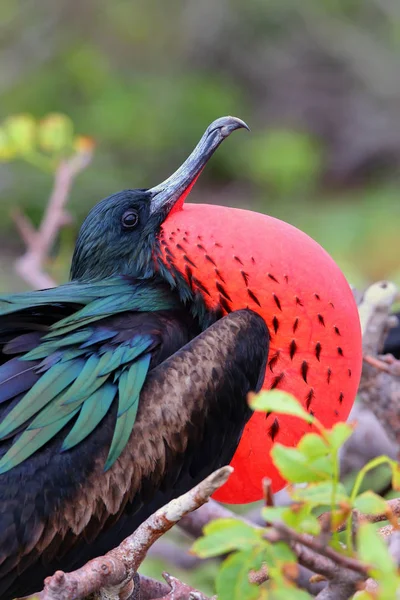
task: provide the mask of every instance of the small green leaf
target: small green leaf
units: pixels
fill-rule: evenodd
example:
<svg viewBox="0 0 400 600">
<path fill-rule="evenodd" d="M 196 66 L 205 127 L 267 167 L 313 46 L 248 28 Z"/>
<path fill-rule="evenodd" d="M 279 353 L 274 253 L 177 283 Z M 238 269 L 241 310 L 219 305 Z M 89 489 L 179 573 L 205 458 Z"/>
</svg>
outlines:
<svg viewBox="0 0 400 600">
<path fill-rule="evenodd" d="M 373 577 L 377 577 L 377 571 L 379 571 L 383 574 L 391 574 L 395 572 L 395 566 L 392 558 L 385 543 L 378 533 L 373 525 L 368 523 L 364 523 L 360 525 L 357 535 L 357 541 L 358 555 L 360 560 L 371 566 L 371 570 L 370 572 Z"/>
<path fill-rule="evenodd" d="M 266 507 L 262 509 L 262 516 L 266 522 L 271 523 L 278 521 L 284 522 L 284 516 L 287 508 L 283 506 L 280 507 L 276 506 L 271 507 Z"/>
<path fill-rule="evenodd" d="M 338 450 L 344 443 L 352 434 L 354 429 L 351 425 L 343 422 L 340 422 L 335 424 L 331 430 L 327 432 L 327 436 L 333 450 Z"/>
<path fill-rule="evenodd" d="M 14 148 L 17 153 L 23 154 L 27 154 L 33 150 L 35 145 L 36 129 L 36 123 L 31 115 L 23 114 L 11 116 L 4 121 L 4 130 L 9 142 Z"/>
<path fill-rule="evenodd" d="M 228 557 L 223 563 L 217 575 L 216 582 L 216 588 L 218 600 L 254 600 L 260 597 L 260 590 L 258 586 L 249 582 L 249 572 L 252 570 L 257 570 L 261 568 L 264 561 L 264 548 L 261 547 L 235 553 Z"/>
<path fill-rule="evenodd" d="M 284 478 L 288 481 L 294 483 L 315 482 L 325 480 L 329 480 L 332 476 L 332 462 L 326 457 L 320 457 L 316 460 L 312 461 L 297 449 L 284 446 L 282 444 L 276 443 L 270 452 L 274 463 Z"/>
<path fill-rule="evenodd" d="M 0 161 L 5 162 L 12 160 L 18 154 L 14 146 L 11 142 L 9 138 L 4 129 L 0 128 Z"/>
<path fill-rule="evenodd" d="M 356 497 L 354 503 L 354 507 L 362 513 L 365 514 L 369 514 L 373 515 L 378 514 L 385 513 L 387 508 L 385 500 L 383 498 L 371 491 L 367 491 Z"/>
<path fill-rule="evenodd" d="M 314 420 L 313 416 L 308 413 L 294 396 L 286 392 L 279 390 L 271 390 L 269 391 L 263 391 L 258 394 L 252 396 L 249 403 L 251 408 L 256 411 L 269 412 L 280 414 L 285 414 L 299 417 L 309 423 L 312 423 Z"/>
<path fill-rule="evenodd" d="M 266 549 L 266 553 L 267 559 L 268 564 L 273 564 L 279 567 L 285 564 L 291 563 L 295 564 L 297 561 L 296 555 L 294 553 L 286 543 L 282 542 L 279 542 L 275 544 L 269 544 Z"/>
<path fill-rule="evenodd" d="M 41 148 L 47 152 L 60 152 L 71 148 L 73 143 L 73 123 L 66 115 L 55 113 L 49 114 L 48 116 L 39 123 L 38 138 Z"/>
<path fill-rule="evenodd" d="M 298 444 L 297 449 L 310 459 L 314 459 L 322 456 L 326 456 L 330 453 L 330 448 L 321 436 L 315 433 L 311 433 L 304 435 Z"/>
<path fill-rule="evenodd" d="M 202 558 L 220 555 L 238 549 L 249 549 L 259 544 L 262 536 L 262 530 L 257 529 L 241 521 L 231 518 L 215 520 L 204 527 L 204 536 L 195 541 L 190 551 Z"/>
<path fill-rule="evenodd" d="M 304 504 L 297 504 L 287 507 L 267 507 L 262 510 L 262 517 L 268 522 L 272 523 L 278 521 L 283 522 L 290 527 L 302 533 L 309 533 L 313 535 L 318 535 L 320 532 L 320 524 L 318 520 L 311 512 L 311 506 Z"/>
<path fill-rule="evenodd" d="M 394 490 L 400 490 L 400 464 L 395 461 L 391 461 L 390 466 L 391 464 L 392 474 L 392 486 Z"/>
<path fill-rule="evenodd" d="M 276 588 L 271 590 L 268 596 L 268 600 L 312 600 L 313 596 L 309 595 L 306 591 L 300 589 L 292 585 L 284 584 L 283 586 L 282 584 Z"/>
<path fill-rule="evenodd" d="M 296 500 L 306 502 L 312 507 L 323 506 L 330 506 L 332 501 L 332 495 L 334 490 L 333 481 L 324 481 L 317 483 L 311 483 L 304 488 L 296 488 L 291 495 Z M 341 504 L 350 503 L 350 500 L 343 485 L 337 482 L 335 492 L 335 504 Z"/>
</svg>

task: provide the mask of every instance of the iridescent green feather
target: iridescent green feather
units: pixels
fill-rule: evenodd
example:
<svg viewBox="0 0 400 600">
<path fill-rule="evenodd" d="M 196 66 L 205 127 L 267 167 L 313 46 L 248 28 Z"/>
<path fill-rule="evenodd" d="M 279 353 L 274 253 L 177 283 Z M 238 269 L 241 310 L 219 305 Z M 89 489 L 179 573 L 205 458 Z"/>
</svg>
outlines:
<svg viewBox="0 0 400 600">
<path fill-rule="evenodd" d="M 147 374 L 151 356 L 149 354 L 142 357 L 135 364 L 131 366 L 129 370 L 123 371 L 119 379 L 118 391 L 119 393 L 118 410 L 118 414 L 111 445 L 104 469 L 106 471 L 111 467 L 120 455 L 127 443 L 132 432 L 135 422 L 139 404 L 139 395 Z"/>
<path fill-rule="evenodd" d="M 40 378 L 3 420 L 0 424 L 0 440 L 25 424 L 27 428 L 15 441 L 0 461 L 0 473 L 8 470 L 25 460 L 50 440 L 76 416 L 75 422 L 63 441 L 62 450 L 68 450 L 86 438 L 98 425 L 108 412 L 118 392 L 118 413 L 112 441 L 105 469 L 110 468 L 124 448 L 131 434 L 136 418 L 141 390 L 146 378 L 151 360 L 151 351 L 156 341 L 150 334 L 139 335 L 118 345 L 113 345 L 113 338 L 119 333 L 107 328 L 97 327 L 96 322 L 123 312 L 165 310 L 177 308 L 180 302 L 156 283 L 136 282 L 124 277 L 114 277 L 102 282 L 79 283 L 75 282 L 52 289 L 0 298 L 0 316 L 50 305 L 72 304 L 73 313 L 50 326 L 50 331 L 36 348 L 22 356 L 21 360 L 38 360 L 37 372 L 42 374 Z"/>
<path fill-rule="evenodd" d="M 79 359 L 63 363 L 58 363 L 45 372 L 35 385 L 25 395 L 3 420 L 0 425 L 0 439 L 8 435 L 13 431 L 25 423 L 34 415 L 48 404 L 55 398 L 76 379 L 85 364 L 84 360 Z"/>
<path fill-rule="evenodd" d="M 73 427 L 65 439 L 62 446 L 61 451 L 65 451 L 75 446 L 85 439 L 98 425 L 107 413 L 112 403 L 117 392 L 117 386 L 106 382 L 100 389 L 95 392 L 84 402 L 77 419 Z"/>
<path fill-rule="evenodd" d="M 26 430 L 10 448 L 0 461 L 0 474 L 5 473 L 25 460 L 50 440 L 75 416 L 79 409 L 75 409 L 75 411 L 47 427 L 31 430 Z"/>
</svg>

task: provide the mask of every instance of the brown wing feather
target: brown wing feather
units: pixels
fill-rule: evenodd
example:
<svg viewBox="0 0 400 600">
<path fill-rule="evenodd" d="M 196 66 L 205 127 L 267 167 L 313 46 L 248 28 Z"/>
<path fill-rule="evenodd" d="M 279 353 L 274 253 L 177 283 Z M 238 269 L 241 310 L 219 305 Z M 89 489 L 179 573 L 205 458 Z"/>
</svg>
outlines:
<svg viewBox="0 0 400 600">
<path fill-rule="evenodd" d="M 268 330 L 263 320 L 252 311 L 242 310 L 223 318 L 150 372 L 142 391 L 137 419 L 130 439 L 124 451 L 110 470 L 104 473 L 103 468 L 108 448 L 98 431 L 99 444 L 91 438 L 91 445 L 82 443 L 74 470 L 81 466 L 89 472 L 80 484 L 58 492 L 60 496 L 58 510 L 41 518 L 38 510 L 32 512 L 35 526 L 30 528 L 30 538 L 23 548 L 16 548 L 0 568 L 0 596 L 4 600 L 40 589 L 44 577 L 59 568 L 66 570 L 78 567 L 92 557 L 105 552 L 118 543 L 160 505 L 190 488 L 219 466 L 229 463 L 237 446 L 244 426 L 251 414 L 245 397 L 250 390 L 259 389 L 263 381 L 269 342 Z M 43 483 L 33 504 L 36 508 L 40 503 L 40 494 L 57 493 L 53 470 L 53 476 Z M 15 555 L 20 565 L 41 559 L 30 567 L 7 589 L 16 576 Z M 50 462 L 66 458 L 69 453 L 52 455 Z M 16 531 L 22 525 L 11 523 Z M 19 500 L 24 503 L 24 493 Z"/>
</svg>

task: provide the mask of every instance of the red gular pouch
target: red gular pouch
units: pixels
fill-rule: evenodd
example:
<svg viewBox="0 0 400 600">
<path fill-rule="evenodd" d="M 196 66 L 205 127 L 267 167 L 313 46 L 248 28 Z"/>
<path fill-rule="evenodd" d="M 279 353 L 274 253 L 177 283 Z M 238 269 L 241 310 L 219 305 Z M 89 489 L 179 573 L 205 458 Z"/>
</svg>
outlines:
<svg viewBox="0 0 400 600">
<path fill-rule="evenodd" d="M 356 396 L 361 372 L 362 356 L 361 333 L 357 307 L 351 290 L 342 272 L 327 252 L 305 233 L 286 223 L 269 216 L 250 211 L 212 205 L 185 205 L 181 201 L 161 225 L 161 258 L 167 266 L 167 253 L 174 256 L 174 267 L 181 273 L 193 290 L 202 294 L 208 309 L 222 309 L 224 314 L 238 309 L 249 308 L 260 314 L 268 325 L 271 341 L 266 374 L 263 389 L 281 389 L 293 394 L 310 414 L 315 415 L 327 428 L 347 419 Z M 246 503 L 262 499 L 261 479 L 266 476 L 271 479 L 274 493 L 286 484 L 271 461 L 270 450 L 276 442 L 292 447 L 314 427 L 297 418 L 283 415 L 254 413 L 245 429 L 232 463 L 234 472 L 228 481 L 213 497 L 220 501 L 230 503 Z"/>
</svg>

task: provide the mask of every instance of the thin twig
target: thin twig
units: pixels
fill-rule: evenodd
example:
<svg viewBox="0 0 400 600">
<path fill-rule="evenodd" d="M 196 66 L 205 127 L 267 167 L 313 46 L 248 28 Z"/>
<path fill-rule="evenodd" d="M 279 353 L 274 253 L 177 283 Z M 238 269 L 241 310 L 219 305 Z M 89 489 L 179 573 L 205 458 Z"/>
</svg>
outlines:
<svg viewBox="0 0 400 600">
<path fill-rule="evenodd" d="M 387 509 L 384 513 L 374 514 L 365 514 L 355 509 L 352 512 L 353 519 L 356 523 L 361 520 L 364 522 L 375 523 L 381 522 L 389 519 L 390 518 L 400 518 L 400 498 L 394 498 L 386 501 Z M 330 517 L 330 513 L 323 513 L 319 516 L 319 520 L 323 522 Z M 347 524 L 343 523 L 335 530 L 338 532 L 344 531 Z"/>
<path fill-rule="evenodd" d="M 359 305 L 359 313 L 363 336 L 363 352 L 365 357 L 359 391 L 359 395 L 364 405 L 371 409 L 384 428 L 389 437 L 396 445 L 396 454 L 400 449 L 400 415 L 398 409 L 400 398 L 400 387 L 398 377 L 398 365 L 389 358 L 376 358 L 381 354 L 384 342 L 390 327 L 397 323 L 397 319 L 390 315 L 391 308 L 399 293 L 397 287 L 391 282 L 384 281 L 376 283 L 368 288 Z"/>
<path fill-rule="evenodd" d="M 340 554 L 330 547 L 323 544 L 316 538 L 308 534 L 301 534 L 281 523 L 278 522 L 273 524 L 272 529 L 265 534 L 265 538 L 270 542 L 275 543 L 279 541 L 283 541 L 292 544 L 300 544 L 308 548 L 316 553 L 329 559 L 337 565 L 366 577 L 368 574 L 368 568 L 358 560 L 354 558 Z"/>
</svg>

